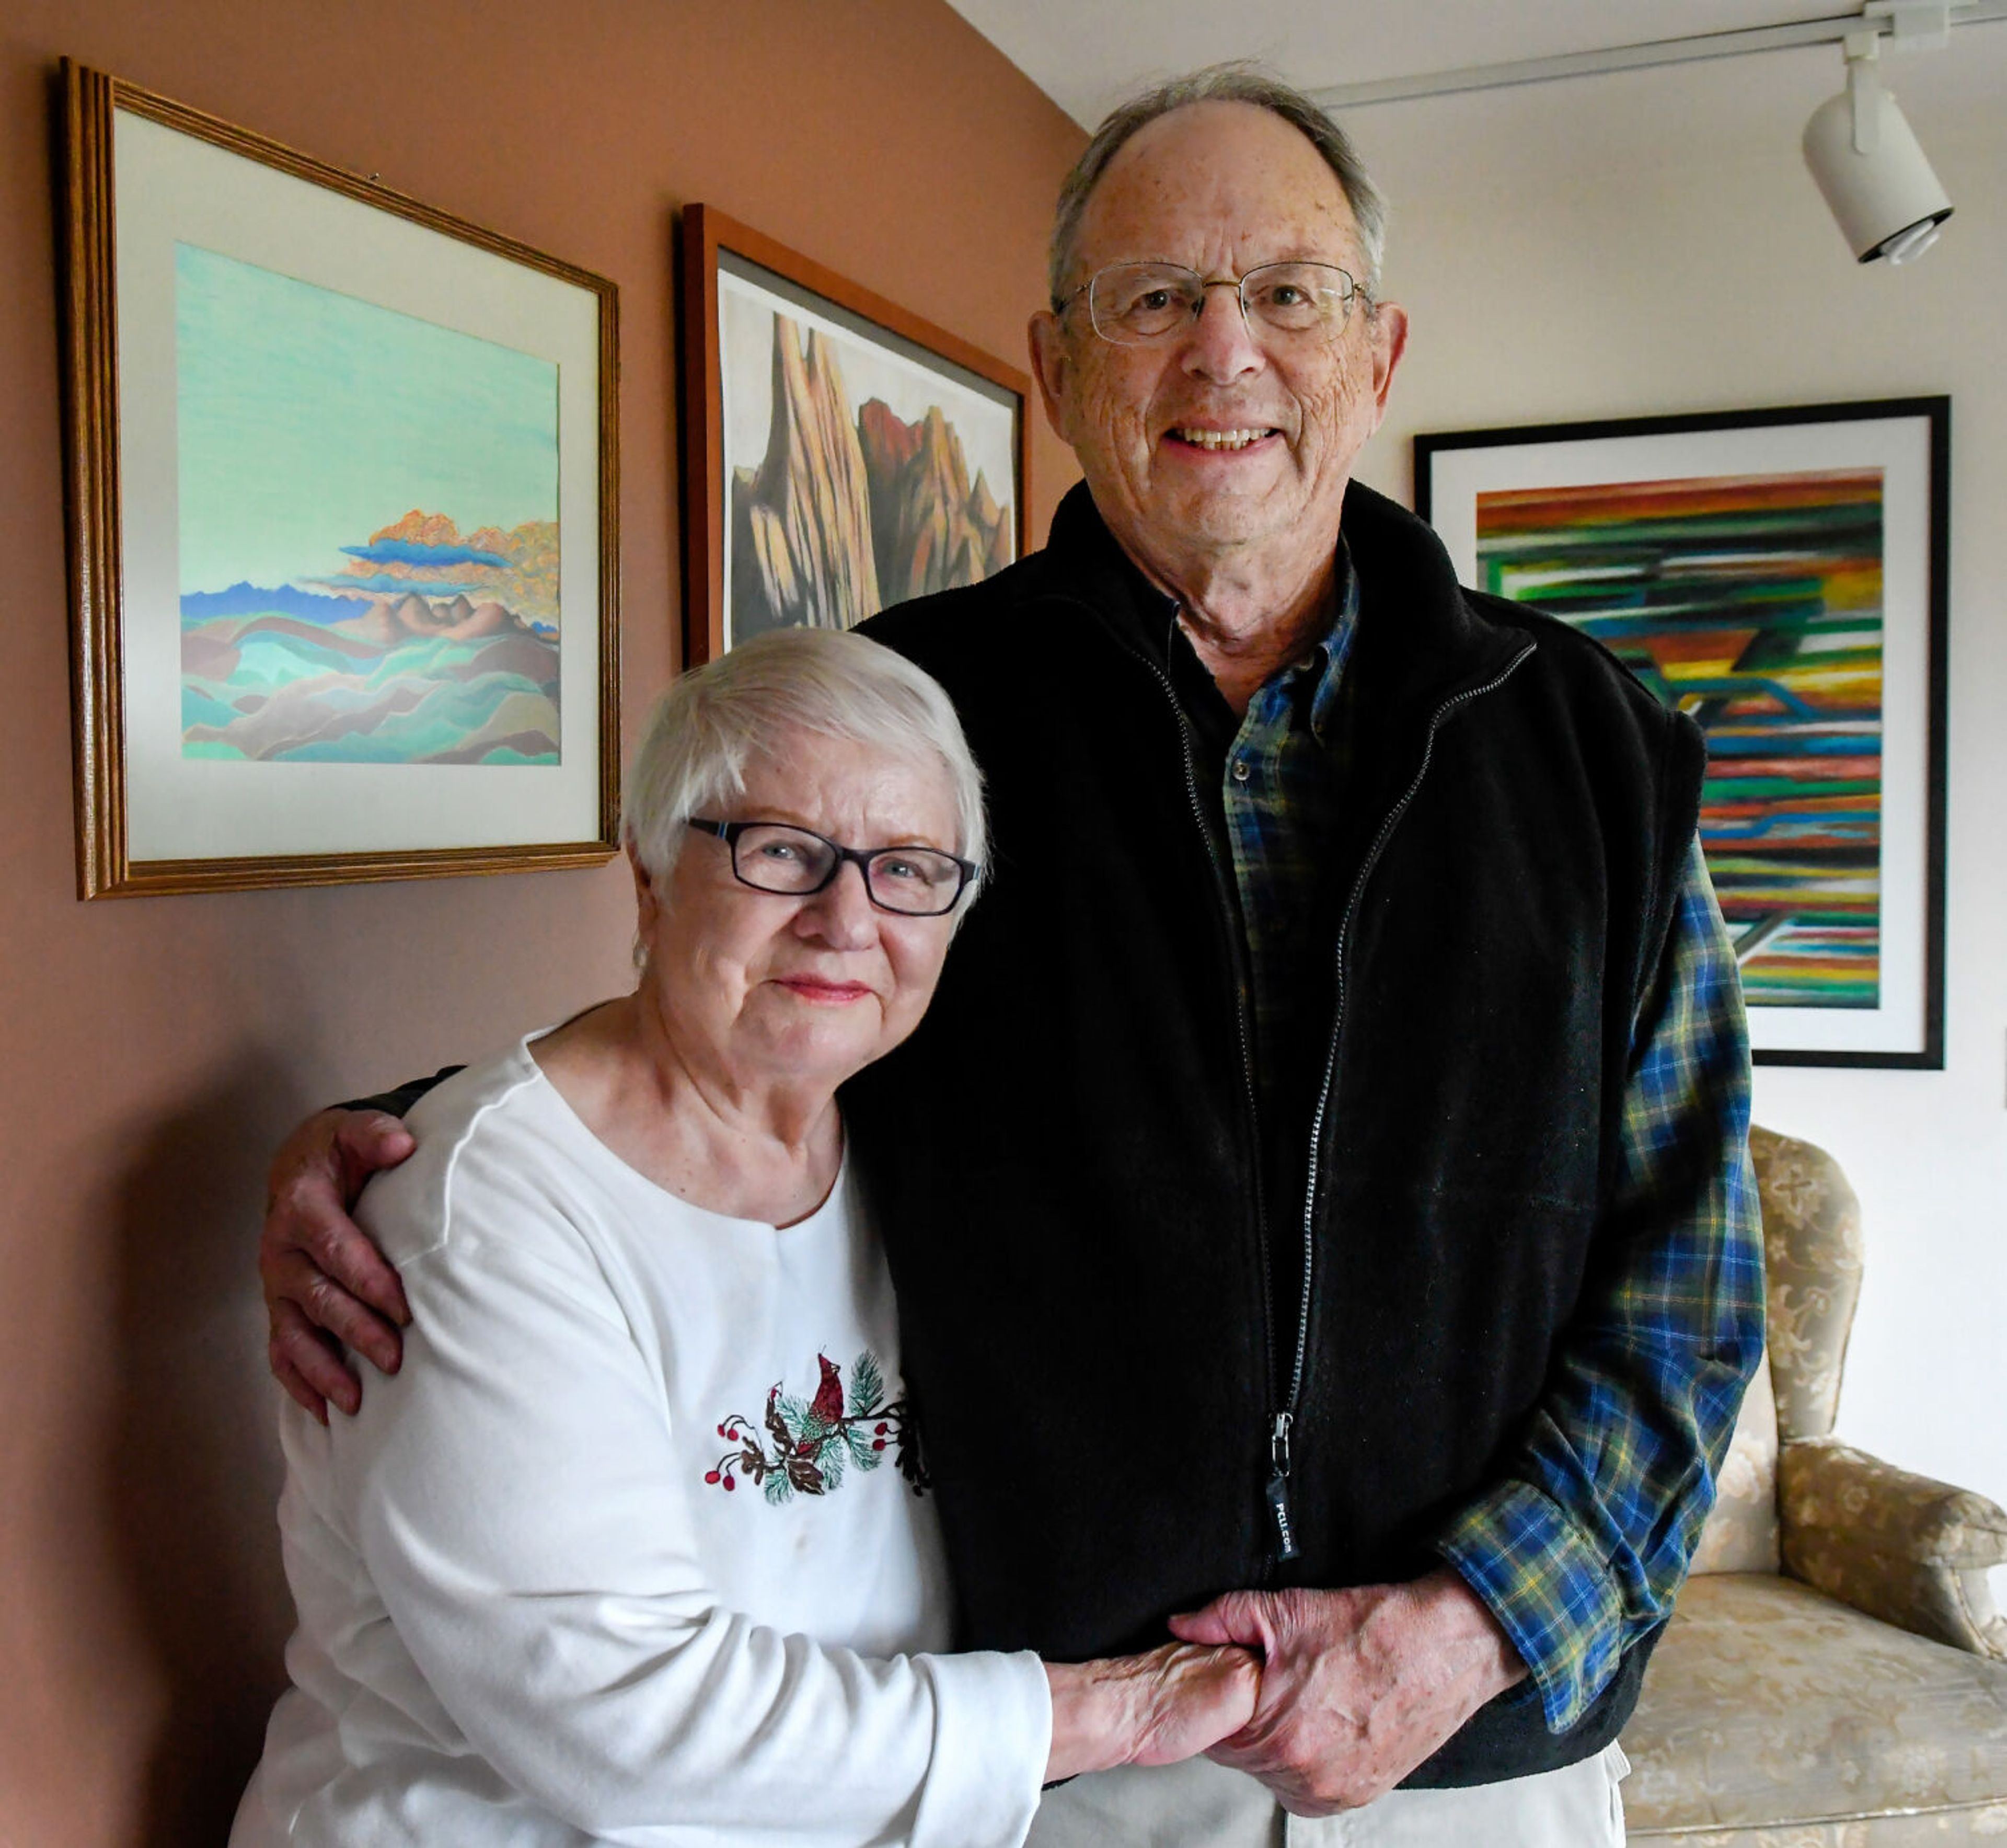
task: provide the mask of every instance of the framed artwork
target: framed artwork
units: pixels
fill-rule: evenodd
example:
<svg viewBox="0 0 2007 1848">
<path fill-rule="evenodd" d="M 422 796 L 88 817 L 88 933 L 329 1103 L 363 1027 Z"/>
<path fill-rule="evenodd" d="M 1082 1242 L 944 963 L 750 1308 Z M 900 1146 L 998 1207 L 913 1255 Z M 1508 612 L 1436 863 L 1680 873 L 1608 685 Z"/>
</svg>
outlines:
<svg viewBox="0 0 2007 1848">
<path fill-rule="evenodd" d="M 695 665 L 767 629 L 798 626 L 850 627 L 888 604 L 979 581 L 1020 556 L 1027 545 L 1028 376 L 709 207 L 697 203 L 682 214 L 686 661 Z"/>
<path fill-rule="evenodd" d="M 1426 435 L 1416 438 L 1416 498 L 1467 583 L 1562 617 L 1607 645 L 1654 691 L 1700 723 L 1709 747 L 1699 835 L 1741 965 L 1756 1060 L 1776 1065 L 1942 1069 L 1949 400 L 1927 398 Z"/>
<path fill-rule="evenodd" d="M 614 851 L 618 811 L 616 296 L 611 282 L 111 76 L 65 63 L 65 373 L 79 890 L 85 899 L 587 865 Z"/>
</svg>

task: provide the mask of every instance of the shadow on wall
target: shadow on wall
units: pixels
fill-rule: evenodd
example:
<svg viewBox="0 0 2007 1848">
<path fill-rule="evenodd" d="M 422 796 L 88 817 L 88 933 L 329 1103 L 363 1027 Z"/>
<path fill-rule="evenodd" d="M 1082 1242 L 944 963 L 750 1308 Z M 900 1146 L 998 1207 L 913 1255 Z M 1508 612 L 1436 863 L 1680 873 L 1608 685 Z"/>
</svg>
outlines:
<svg viewBox="0 0 2007 1848">
<path fill-rule="evenodd" d="M 164 1685 L 167 1710 L 146 1776 L 144 1821 L 136 1839 L 155 1843 L 220 1843 L 262 1745 L 263 1726 L 284 1678 L 281 1655 L 294 1617 L 280 1561 L 274 1507 L 283 1469 L 277 1437 L 277 1390 L 265 1370 L 264 1317 L 254 1265 L 266 1163 L 277 1140 L 305 1110 L 276 1060 L 254 1054 L 146 1135 L 116 1186 L 114 1199 L 119 1294 L 110 1362 L 118 1374 L 117 1438 L 108 1488 L 112 1530 Z"/>
</svg>

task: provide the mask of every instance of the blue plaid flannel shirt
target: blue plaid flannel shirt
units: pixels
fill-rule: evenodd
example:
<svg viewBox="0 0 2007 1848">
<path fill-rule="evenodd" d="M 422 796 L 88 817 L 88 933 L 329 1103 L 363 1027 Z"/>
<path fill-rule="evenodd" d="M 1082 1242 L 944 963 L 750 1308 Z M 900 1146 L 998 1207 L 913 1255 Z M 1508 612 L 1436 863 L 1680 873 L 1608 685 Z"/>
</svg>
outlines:
<svg viewBox="0 0 2007 1848">
<path fill-rule="evenodd" d="M 1626 1259 L 1588 1293 L 1555 1352 L 1543 1400 L 1504 1473 L 1436 1536 L 1436 1547 L 1494 1612 L 1529 1666 L 1548 1728 L 1559 1733 L 1577 1721 L 1616 1671 L 1625 1649 L 1667 1619 L 1714 1496 L 1714 1479 L 1763 1339 L 1762 1247 L 1757 1194 L 1748 1161 L 1749 1070 L 1746 1028 L 1735 959 L 1697 840 L 1691 846 L 1659 979 L 1635 1023 L 1621 1127 L 1620 1178 L 1605 1238 L 1620 1242 Z M 1341 596 L 1332 629 L 1307 660 L 1274 677 L 1256 693 L 1227 752 L 1221 793 L 1247 951 L 1261 1108 L 1273 1125 L 1282 1091 L 1301 1077 L 1259 1052 L 1289 1043 L 1303 1009 L 1302 978 L 1321 843 L 1330 838 L 1342 795 L 1334 723 L 1357 614 L 1357 584 L 1341 550 Z M 1190 688 L 1197 659 L 1183 650 L 1182 681 Z"/>
</svg>

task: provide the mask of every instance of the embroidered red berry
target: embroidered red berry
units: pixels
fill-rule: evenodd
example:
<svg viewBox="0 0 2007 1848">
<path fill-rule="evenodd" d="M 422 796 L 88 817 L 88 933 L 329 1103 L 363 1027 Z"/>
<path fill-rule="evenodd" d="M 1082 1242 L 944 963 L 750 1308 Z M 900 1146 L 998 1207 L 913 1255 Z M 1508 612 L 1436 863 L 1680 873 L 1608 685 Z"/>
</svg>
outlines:
<svg viewBox="0 0 2007 1848">
<path fill-rule="evenodd" d="M 723 1480 L 722 1487 L 728 1492 L 735 1489 L 736 1482 L 735 1478 L 726 1476 Z"/>
<path fill-rule="evenodd" d="M 881 1422 L 875 1426 L 875 1434 L 881 1438 L 887 1435 L 888 1427 L 886 1423 Z"/>
<path fill-rule="evenodd" d="M 874 1451 L 883 1451 L 887 1447 L 886 1440 L 881 1437 L 874 1440 L 872 1447 Z"/>
<path fill-rule="evenodd" d="M 721 1480 L 721 1472 L 716 1470 L 707 1472 L 704 1479 L 707 1485 L 718 1485 Z"/>
</svg>

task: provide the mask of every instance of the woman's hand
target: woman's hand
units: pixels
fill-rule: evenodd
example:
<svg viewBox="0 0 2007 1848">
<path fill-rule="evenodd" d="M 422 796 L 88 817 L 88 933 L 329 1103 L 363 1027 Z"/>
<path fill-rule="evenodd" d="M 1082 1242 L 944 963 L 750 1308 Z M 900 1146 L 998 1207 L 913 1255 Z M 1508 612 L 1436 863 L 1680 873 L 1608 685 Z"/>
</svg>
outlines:
<svg viewBox="0 0 2007 1848">
<path fill-rule="evenodd" d="M 1194 1756 L 1239 1730 L 1252 1716 L 1259 1688 L 1259 1659 L 1243 1648 L 1172 1643 L 1145 1654 L 1074 1664 L 1046 1664 L 1053 1700 L 1053 1735 L 1045 1781 L 1049 1783 L 1085 1772 L 1127 1765 L 1152 1765 L 1173 1763 Z"/>
</svg>

